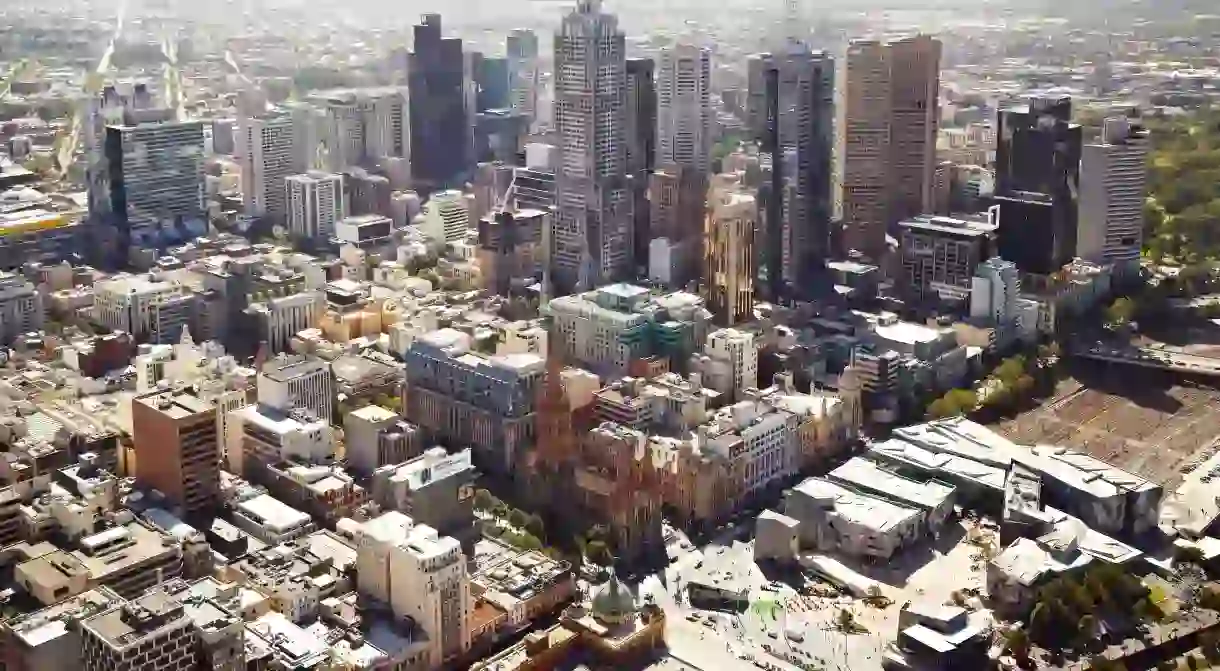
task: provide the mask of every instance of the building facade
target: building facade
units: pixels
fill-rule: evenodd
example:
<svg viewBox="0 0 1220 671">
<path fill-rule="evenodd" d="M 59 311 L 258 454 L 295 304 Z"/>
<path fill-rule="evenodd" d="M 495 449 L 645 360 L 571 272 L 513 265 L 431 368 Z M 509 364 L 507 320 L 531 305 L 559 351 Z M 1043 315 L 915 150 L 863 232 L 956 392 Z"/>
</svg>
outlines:
<svg viewBox="0 0 1220 671">
<path fill-rule="evenodd" d="M 426 14 L 413 29 L 413 52 L 410 56 L 408 69 L 410 144 L 413 177 L 417 187 L 428 191 L 447 186 L 456 186 L 469 167 L 472 136 L 467 106 L 467 84 L 462 41 L 457 38 L 443 38 L 440 14 Z"/>
<path fill-rule="evenodd" d="M 285 178 L 296 172 L 296 149 L 292 115 L 276 114 L 253 117 L 243 117 L 239 119 L 240 157 L 243 202 L 245 213 L 257 217 L 263 216 L 282 217 L 286 214 Z"/>
<path fill-rule="evenodd" d="M 7 345 L 24 333 L 41 330 L 45 316 L 41 295 L 32 284 L 23 277 L 12 273 L 0 272 L 0 345 Z"/>
<path fill-rule="evenodd" d="M 704 239 L 704 268 L 702 277 L 707 289 L 707 302 L 717 324 L 727 326 L 752 321 L 757 269 L 756 258 L 757 202 L 755 196 L 735 190 L 713 190 L 709 210 L 705 218 Z"/>
<path fill-rule="evenodd" d="M 447 329 L 419 336 L 406 353 L 405 416 L 432 436 L 452 448 L 471 447 L 477 465 L 486 473 L 511 477 L 518 461 L 534 443 L 533 420 L 535 394 L 545 367 L 540 356 L 529 354 L 485 357 L 470 351 L 469 335 Z"/>
<path fill-rule="evenodd" d="M 761 189 L 764 236 L 761 256 L 766 273 L 768 299 L 776 301 L 817 292 L 825 285 L 823 275 L 830 245 L 830 224 L 834 211 L 835 77 L 835 64 L 831 55 L 793 43 L 787 51 L 754 56 L 749 63 L 751 127 L 758 135 L 762 151 L 770 156 L 771 172 Z"/>
<path fill-rule="evenodd" d="M 890 42 L 858 41 L 851 44 L 847 53 L 842 137 L 843 145 L 843 210 L 847 246 L 880 263 L 885 253 L 885 236 L 893 223 L 931 210 L 935 171 L 941 43 L 937 39 L 922 35 Z"/>
<path fill-rule="evenodd" d="M 1111 263 L 1124 266 L 1126 271 L 1137 270 L 1142 249 L 1144 226 L 1144 203 L 1148 192 L 1146 162 L 1150 148 L 1149 131 L 1123 117 L 1105 119 L 1100 143 L 1084 145 L 1081 163 L 1081 178 L 1078 256 L 1093 263 Z"/>
<path fill-rule="evenodd" d="M 626 159 L 627 83 L 626 78 L 625 37 L 615 16 L 602 11 L 602 0 L 579 0 L 574 11 L 565 16 L 554 40 L 555 86 L 554 114 L 560 157 L 556 170 L 557 210 L 552 237 L 551 278 L 562 295 L 578 288 L 586 289 L 624 277 L 633 271 L 634 225 Z"/>
<path fill-rule="evenodd" d="M 215 510 L 219 502 L 219 448 L 221 437 L 217 434 L 216 406 L 190 393 L 167 391 L 136 398 L 132 403 L 132 415 L 137 483 L 161 492 L 187 516 L 204 515 Z"/>
<path fill-rule="evenodd" d="M 288 176 L 285 181 L 287 208 L 287 228 L 290 234 L 299 238 L 320 241 L 328 240 L 334 233 L 336 224 L 347 216 L 346 196 L 343 175 L 316 171 Z"/>
<path fill-rule="evenodd" d="M 969 298 L 976 267 L 994 254 L 994 237 L 997 226 L 993 222 L 943 216 L 920 216 L 900 221 L 900 250 L 905 281 L 913 296 L 923 300 L 965 301 Z"/>
</svg>

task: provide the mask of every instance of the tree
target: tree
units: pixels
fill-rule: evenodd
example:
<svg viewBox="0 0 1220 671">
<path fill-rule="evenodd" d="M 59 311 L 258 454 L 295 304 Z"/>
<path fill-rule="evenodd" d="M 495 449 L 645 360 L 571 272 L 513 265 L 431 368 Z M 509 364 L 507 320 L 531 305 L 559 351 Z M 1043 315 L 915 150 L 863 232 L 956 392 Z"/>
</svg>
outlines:
<svg viewBox="0 0 1220 671">
<path fill-rule="evenodd" d="M 533 535 L 539 538 L 545 538 L 545 529 L 543 521 L 541 517 L 535 514 L 528 515 L 524 525 L 524 529 Z"/>
<path fill-rule="evenodd" d="M 1006 646 L 1009 652 L 1019 664 L 1023 664 L 1029 660 L 1029 656 L 1031 644 L 1028 632 L 1021 628 L 1015 628 L 1008 631 L 1005 637 Z"/>
<path fill-rule="evenodd" d="M 1105 319 L 1107 324 L 1114 327 L 1121 327 L 1127 325 L 1132 319 L 1135 313 L 1135 306 L 1132 300 L 1126 297 L 1120 297 L 1113 302 L 1105 311 Z"/>
<path fill-rule="evenodd" d="M 491 509 L 496 499 L 488 490 L 481 488 L 475 490 L 473 500 L 474 509 L 482 511 L 487 511 Z"/>
<path fill-rule="evenodd" d="M 529 515 L 520 509 L 514 508 L 508 513 L 508 522 L 517 530 L 524 530 L 529 518 Z"/>
</svg>

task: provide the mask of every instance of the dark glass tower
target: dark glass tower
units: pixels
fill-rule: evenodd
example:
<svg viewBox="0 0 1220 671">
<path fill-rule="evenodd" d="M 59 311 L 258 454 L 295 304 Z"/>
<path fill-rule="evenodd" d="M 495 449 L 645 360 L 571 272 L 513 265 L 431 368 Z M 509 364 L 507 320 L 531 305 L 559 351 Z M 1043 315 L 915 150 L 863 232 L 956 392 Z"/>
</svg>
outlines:
<svg viewBox="0 0 1220 671">
<path fill-rule="evenodd" d="M 634 217 L 635 262 L 637 266 L 647 264 L 650 235 L 650 212 L 648 197 L 649 176 L 654 169 L 657 122 L 657 98 L 653 60 L 649 58 L 629 58 L 626 63 L 627 83 L 627 168 L 632 184 L 632 196 L 634 204 Z"/>
<path fill-rule="evenodd" d="M 1024 273 L 1049 274 L 1057 271 L 1075 256 L 1083 133 L 1080 125 L 1071 123 L 1071 99 L 1065 96 L 1032 99 L 1029 105 L 999 111 L 998 118 L 996 164 L 996 202 L 1000 207 L 999 252 L 1004 259 L 1014 262 Z"/>
<path fill-rule="evenodd" d="M 443 38 L 440 14 L 426 14 L 414 29 L 414 52 L 410 55 L 408 72 L 412 168 L 413 178 L 422 190 L 432 190 L 460 184 L 471 167 L 472 137 L 471 117 L 466 108 L 465 66 L 461 39 Z"/>
</svg>

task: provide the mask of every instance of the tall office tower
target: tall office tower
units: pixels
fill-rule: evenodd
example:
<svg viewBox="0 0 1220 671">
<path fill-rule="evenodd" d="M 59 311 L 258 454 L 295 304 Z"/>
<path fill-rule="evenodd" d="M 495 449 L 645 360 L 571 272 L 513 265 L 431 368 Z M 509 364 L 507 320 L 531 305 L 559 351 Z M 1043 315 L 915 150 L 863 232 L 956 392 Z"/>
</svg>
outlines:
<svg viewBox="0 0 1220 671">
<path fill-rule="evenodd" d="M 559 137 L 560 160 L 556 172 L 558 209 L 552 237 L 552 283 L 562 293 L 603 284 L 632 274 L 633 220 L 626 165 L 626 81 L 625 38 L 614 15 L 602 11 L 601 0 L 578 0 L 576 9 L 565 17 L 554 41 L 555 98 L 554 119 Z"/>
<path fill-rule="evenodd" d="M 709 49 L 688 45 L 680 45 L 662 49 L 656 70 L 656 98 L 657 110 L 656 165 L 689 168 L 705 174 L 710 168 L 714 112 L 711 99 L 711 57 Z"/>
<path fill-rule="evenodd" d="M 524 114 L 532 125 L 537 113 L 539 76 L 539 42 L 536 34 L 527 29 L 515 29 L 507 37 L 507 53 L 510 100 L 513 111 Z"/>
<path fill-rule="evenodd" d="M 108 265 L 125 265 L 133 248 L 160 248 L 162 229 L 170 230 L 189 221 L 205 222 L 202 196 L 204 141 L 202 122 L 159 122 L 106 126 L 101 171 L 91 188 L 99 190 L 90 197 L 103 248 L 98 251 L 104 254 Z"/>
<path fill-rule="evenodd" d="M 749 67 L 754 74 L 751 84 L 763 88 L 761 95 L 751 90 L 751 100 L 761 99 L 762 130 L 759 140 L 771 163 L 770 178 L 762 191 L 765 239 L 762 257 L 766 270 L 768 297 L 776 302 L 817 293 L 825 288 L 824 275 L 830 240 L 829 226 L 832 213 L 835 67 L 833 58 L 824 52 L 812 51 L 797 43 L 790 43 L 784 53 L 755 55 Z"/>
<path fill-rule="evenodd" d="M 403 89 L 395 88 L 376 88 L 356 92 L 357 104 L 363 127 L 363 160 L 374 163 L 386 157 L 408 157 L 410 152 L 410 144 L 407 96 Z"/>
<path fill-rule="evenodd" d="M 331 172 L 339 172 L 348 167 L 359 164 L 364 157 L 365 137 L 365 129 L 362 111 L 358 102 L 352 97 L 335 97 L 320 102 L 322 113 L 321 121 L 320 140 L 325 158 L 325 169 Z"/>
<path fill-rule="evenodd" d="M 509 79 L 509 60 L 505 57 L 491 57 L 480 54 L 475 62 L 476 66 L 474 82 L 477 87 L 476 111 L 481 112 L 491 109 L 506 109 L 510 107 L 511 99 Z"/>
<path fill-rule="evenodd" d="M 134 399 L 132 403 L 133 436 L 137 482 L 142 486 L 160 491 L 185 515 L 206 515 L 219 505 L 219 463 L 217 457 L 220 441 L 216 419 L 216 407 L 209 401 L 203 400 L 190 391 L 159 391 Z"/>
<path fill-rule="evenodd" d="M 334 232 L 335 224 L 347 215 L 343 175 L 317 171 L 313 171 L 303 174 L 286 177 L 287 211 L 287 228 L 290 234 L 304 239 L 324 241 L 328 240 Z"/>
<path fill-rule="evenodd" d="M 1147 193 L 1146 161 L 1149 150 L 1149 132 L 1123 116 L 1104 120 L 1102 134 L 1099 143 L 1084 145 L 1081 166 L 1080 212 L 1077 256 L 1096 263 L 1115 264 L 1117 270 L 1124 272 L 1138 269 L 1142 245 L 1144 219 L 1143 208 Z"/>
<path fill-rule="evenodd" d="M 1025 273 L 1046 274 L 1057 272 L 1077 254 L 1078 199 L 1083 138 L 1081 126 L 1071 123 L 1071 101 L 1068 96 L 1033 98 L 1028 105 L 1000 110 L 997 130 L 995 203 L 1000 206 L 998 242 L 1001 257 L 1015 263 Z"/>
<path fill-rule="evenodd" d="M 753 320 L 754 288 L 756 271 L 754 242 L 758 210 L 757 199 L 734 184 L 721 185 L 714 185 L 709 196 L 709 208 L 704 235 L 705 246 L 703 279 L 707 290 L 707 305 L 718 325 L 728 326 Z"/>
<path fill-rule="evenodd" d="M 454 185 L 460 181 L 469 167 L 472 136 L 471 117 L 467 105 L 466 65 L 460 38 L 442 38 L 441 16 L 437 14 L 425 14 L 420 24 L 414 27 L 414 50 L 409 59 L 410 146 L 412 151 L 412 175 L 418 187 L 428 190 Z"/>
<path fill-rule="evenodd" d="M 627 91 L 627 172 L 631 179 L 631 192 L 634 226 L 633 236 L 635 243 L 634 258 L 637 266 L 647 263 L 649 246 L 651 239 L 650 207 L 648 196 L 650 185 L 650 176 L 655 166 L 657 123 L 657 95 L 653 60 L 649 58 L 631 58 L 626 61 Z"/>
<path fill-rule="evenodd" d="M 880 261 L 886 252 L 886 232 L 899 221 L 921 214 L 931 209 L 934 180 L 941 42 L 923 35 L 891 42 L 856 41 L 847 50 L 842 137 L 843 145 L 843 211 L 847 247 L 861 252 L 874 261 Z"/>
<path fill-rule="evenodd" d="M 244 210 L 246 214 L 257 217 L 283 217 L 285 213 L 285 178 L 294 173 L 296 165 L 293 120 L 287 113 L 254 117 L 242 117 L 239 121 L 239 142 L 242 148 L 240 161 Z"/>
<path fill-rule="evenodd" d="M 682 285 L 698 276 L 703 246 L 700 237 L 703 227 L 714 118 L 714 112 L 711 102 L 711 52 L 688 44 L 662 50 L 657 67 L 657 128 L 655 165 L 660 169 L 674 173 L 681 194 L 676 200 L 671 221 L 651 222 L 651 238 L 665 236 L 679 256 L 675 269 L 674 284 Z"/>
</svg>

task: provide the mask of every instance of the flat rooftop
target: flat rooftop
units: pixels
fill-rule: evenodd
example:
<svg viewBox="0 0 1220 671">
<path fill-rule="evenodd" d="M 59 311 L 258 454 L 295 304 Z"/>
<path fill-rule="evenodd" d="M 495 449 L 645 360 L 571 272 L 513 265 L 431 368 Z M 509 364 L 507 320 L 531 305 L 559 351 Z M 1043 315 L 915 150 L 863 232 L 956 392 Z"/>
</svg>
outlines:
<svg viewBox="0 0 1220 671">
<path fill-rule="evenodd" d="M 121 649 L 137 644 L 139 640 L 163 629 L 184 627 L 187 616 L 182 607 L 182 603 L 162 590 L 158 589 L 148 592 L 132 601 L 131 605 L 139 607 L 147 616 L 142 619 L 129 615 L 130 606 L 124 606 L 111 609 L 86 620 L 83 625 L 114 648 Z"/>
<path fill-rule="evenodd" d="M 55 640 L 69 633 L 68 624 L 70 619 L 79 620 L 123 602 L 122 598 L 105 588 L 100 588 L 85 592 L 28 615 L 11 620 L 7 623 L 13 634 L 26 646 L 32 648 Z"/>
<path fill-rule="evenodd" d="M 290 506 L 267 494 L 263 494 L 238 503 L 237 507 L 239 511 L 256 522 L 275 532 L 284 532 L 310 524 L 311 520 L 309 515 Z"/>
<path fill-rule="evenodd" d="M 211 403 L 198 397 L 193 394 L 179 391 L 168 391 L 137 398 L 135 401 L 155 410 L 175 420 L 182 420 L 209 413 L 214 412 L 215 408 Z"/>
</svg>

